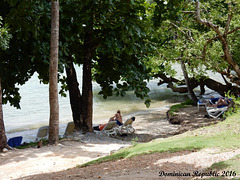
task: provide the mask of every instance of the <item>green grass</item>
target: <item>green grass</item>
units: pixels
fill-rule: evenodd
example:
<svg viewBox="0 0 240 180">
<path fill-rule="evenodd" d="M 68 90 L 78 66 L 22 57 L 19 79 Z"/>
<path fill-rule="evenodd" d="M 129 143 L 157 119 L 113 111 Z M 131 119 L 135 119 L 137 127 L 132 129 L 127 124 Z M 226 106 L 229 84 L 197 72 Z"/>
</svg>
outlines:
<svg viewBox="0 0 240 180">
<path fill-rule="evenodd" d="M 238 155 L 233 158 L 227 161 L 223 161 L 216 163 L 213 164 L 210 168 L 210 169 L 219 170 L 223 170 L 223 169 L 227 171 L 233 170 L 237 171 L 235 170 L 238 169 L 240 170 L 240 155 Z M 234 169 L 229 169 L 230 166 L 231 168 L 234 167 Z M 240 171 L 237 172 L 240 173 Z"/>
<path fill-rule="evenodd" d="M 239 112 L 229 117 L 224 121 L 214 125 L 202 128 L 197 130 L 184 133 L 179 135 L 164 139 L 159 139 L 152 141 L 148 143 L 135 144 L 135 145 L 128 148 L 122 149 L 112 155 L 101 158 L 87 163 L 81 166 L 86 166 L 95 163 L 99 163 L 118 159 L 127 158 L 139 155 L 148 154 L 158 152 L 168 152 L 170 153 L 185 150 L 199 150 L 205 148 L 217 148 L 223 151 L 231 149 L 236 149 L 240 147 L 240 122 L 239 115 L 240 117 L 240 112 Z"/>
<path fill-rule="evenodd" d="M 24 149 L 38 146 L 38 141 L 33 141 L 35 142 L 31 142 L 24 144 L 22 144 L 21 146 L 15 147 L 18 149 Z M 48 139 L 42 139 L 42 146 L 46 146 L 48 143 Z M 59 140 L 61 140 L 65 138 L 59 137 Z"/>
<path fill-rule="evenodd" d="M 234 174 L 240 175 L 240 155 L 238 155 L 231 159 L 226 161 L 222 161 L 217 163 L 215 163 L 210 167 L 208 168 L 209 170 L 218 171 L 222 173 L 223 174 L 227 173 L 229 174 L 225 174 L 229 176 L 231 173 L 234 177 Z"/>
<path fill-rule="evenodd" d="M 193 104 L 192 100 L 188 99 L 188 100 L 182 103 L 174 105 L 170 107 L 169 114 L 173 116 L 174 114 L 174 112 L 176 112 L 180 109 L 188 106 L 193 105 Z"/>
<path fill-rule="evenodd" d="M 38 142 L 31 142 L 29 143 L 28 143 L 25 145 L 19 146 L 15 148 L 19 149 L 24 149 L 28 148 L 35 147 L 38 145 Z M 48 140 L 42 139 L 42 145 L 44 146 L 48 144 Z"/>
</svg>

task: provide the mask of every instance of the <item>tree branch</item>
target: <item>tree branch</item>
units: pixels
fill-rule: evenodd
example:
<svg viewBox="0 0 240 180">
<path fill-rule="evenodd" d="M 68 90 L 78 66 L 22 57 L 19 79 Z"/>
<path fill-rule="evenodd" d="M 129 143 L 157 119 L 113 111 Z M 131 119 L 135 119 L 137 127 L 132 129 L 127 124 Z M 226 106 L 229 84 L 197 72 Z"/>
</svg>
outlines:
<svg viewBox="0 0 240 180">
<path fill-rule="evenodd" d="M 194 11 L 182 11 L 183 13 L 188 14 L 194 14 L 196 12 Z"/>
<path fill-rule="evenodd" d="M 240 88 L 231 84 L 224 85 L 210 78 L 201 77 L 200 81 L 193 78 L 189 79 L 190 81 L 191 87 L 192 89 L 197 87 L 200 85 L 202 89 L 205 86 L 217 92 L 221 95 L 224 96 L 229 90 L 235 94 L 239 94 L 240 92 Z M 176 87 L 173 83 L 174 81 L 179 82 L 181 82 L 182 85 L 186 85 L 185 83 L 183 84 L 184 80 L 178 80 L 172 77 L 168 77 L 164 74 L 160 73 L 162 74 L 156 74 L 154 77 L 158 78 L 156 77 L 163 79 L 159 81 L 158 85 L 161 85 L 165 83 L 168 84 L 167 87 L 172 89 L 173 92 L 183 93 L 187 93 L 188 92 L 187 87 Z M 226 71 L 225 73 L 227 74 Z M 227 77 L 229 78 L 228 75 Z M 238 83 L 240 83 L 239 81 Z"/>
<path fill-rule="evenodd" d="M 184 35 L 186 35 L 188 39 L 192 42 L 194 42 L 194 39 L 180 28 L 180 27 L 175 24 L 171 22 L 171 26 L 172 25 L 176 28 L 180 30 Z"/>
<path fill-rule="evenodd" d="M 228 13 L 228 19 L 227 19 L 224 33 L 224 37 L 227 37 L 230 25 L 230 23 L 232 19 L 233 15 L 231 9 L 232 9 L 231 4 L 232 3 L 228 3 L 228 6 L 230 13 Z"/>
<path fill-rule="evenodd" d="M 202 59 L 205 60 L 206 58 L 206 54 L 207 46 L 213 41 L 217 39 L 218 39 L 219 36 L 216 36 L 208 40 L 206 44 L 204 46 L 202 53 Z"/>
<path fill-rule="evenodd" d="M 200 5 L 198 1 L 196 1 L 196 18 L 199 23 L 208 27 L 212 28 L 220 37 L 222 36 L 222 32 L 220 30 L 218 25 L 213 24 L 213 23 L 206 20 L 201 19 L 200 14 Z"/>
<path fill-rule="evenodd" d="M 216 36 L 208 40 L 206 44 L 204 46 L 202 54 L 202 59 L 205 60 L 206 58 L 206 54 L 207 46 L 213 41 L 219 38 L 219 36 Z M 226 34 L 230 34 L 240 29 L 240 27 L 237 27 L 231 31 L 230 31 Z"/>
<path fill-rule="evenodd" d="M 238 30 L 239 28 L 240 30 L 240 27 L 236 27 L 236 28 L 229 32 L 227 33 L 230 34 Z"/>
</svg>

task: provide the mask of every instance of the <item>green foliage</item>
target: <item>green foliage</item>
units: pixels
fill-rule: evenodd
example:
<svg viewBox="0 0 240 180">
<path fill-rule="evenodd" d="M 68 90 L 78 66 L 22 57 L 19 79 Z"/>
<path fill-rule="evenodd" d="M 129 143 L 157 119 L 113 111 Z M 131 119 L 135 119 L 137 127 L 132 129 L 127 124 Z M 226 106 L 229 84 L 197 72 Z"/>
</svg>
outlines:
<svg viewBox="0 0 240 180">
<path fill-rule="evenodd" d="M 228 111 L 225 113 L 224 112 L 224 117 L 232 116 L 234 114 L 240 111 L 240 97 L 230 94 L 230 90 L 225 96 L 229 99 L 231 99 L 231 100 Z"/>
<path fill-rule="evenodd" d="M 107 6 L 106 4 L 98 4 L 98 6 L 103 6 L 109 9 L 109 11 L 103 11 L 103 9 L 98 7 L 95 13 L 96 23 L 94 20 L 94 27 L 96 27 L 96 31 L 94 31 L 96 42 L 99 42 L 99 46 L 96 49 L 96 54 L 95 61 L 93 65 L 94 69 L 94 80 L 99 83 L 102 89 L 99 93 L 105 98 L 113 95 L 120 96 L 124 96 L 127 91 L 134 91 L 136 96 L 144 100 L 146 105 L 149 106 L 150 102 L 148 94 L 149 90 L 147 83 L 143 80 L 149 80 L 150 78 L 149 74 L 150 70 L 144 63 L 146 61 L 148 53 L 151 52 L 151 48 L 147 44 L 148 39 L 146 25 L 148 22 L 147 18 L 145 14 L 146 9 L 143 1 L 141 0 L 130 3 L 126 1 L 115 2 Z"/>
<path fill-rule="evenodd" d="M 187 10 L 191 4 L 183 1 L 157 1 L 154 12 L 156 14 L 159 10 L 159 3 L 161 2 L 163 6 L 175 7 L 168 12 L 172 13 L 168 15 L 166 14 L 161 16 L 165 19 L 155 27 L 155 31 L 152 36 L 152 40 L 158 45 L 157 54 L 146 64 L 150 67 L 152 67 L 152 74 L 154 75 L 160 73 L 174 77 L 177 73 L 174 67 L 178 62 L 180 58 L 187 64 L 187 68 L 190 75 L 195 76 L 205 73 L 204 69 L 200 63 L 200 61 L 197 56 L 202 52 L 199 49 L 200 44 L 202 45 L 197 39 L 202 32 L 194 29 L 196 23 L 191 14 L 189 15 L 184 14 L 183 11 Z M 178 17 L 171 18 L 173 14 Z"/>
<path fill-rule="evenodd" d="M 102 88 L 101 94 L 105 98 L 114 94 L 124 96 L 127 91 L 134 91 L 135 95 L 144 100 L 147 106 L 151 105 L 148 95 L 149 90 L 145 81 L 150 79 L 149 73 L 151 69 L 143 63 L 148 59 L 147 55 L 152 51 L 148 43 L 149 39 L 148 34 L 149 28 L 147 28 L 150 22 L 146 14 L 147 8 L 150 9 L 144 0 L 128 1 L 86 1 L 80 2 L 76 0 L 64 0 L 60 2 L 60 27 L 59 72 L 62 73 L 65 65 L 68 61 L 73 61 L 78 64 L 83 64 L 85 35 L 88 31 L 93 31 L 93 44 L 94 48 L 92 65 L 93 69 L 93 77 Z M 6 89 L 4 97 L 4 102 L 10 101 L 11 105 L 19 107 L 20 95 L 15 87 L 15 83 L 24 84 L 31 76 L 36 71 L 39 75 L 39 79 L 44 83 L 48 83 L 48 78 L 50 26 L 51 19 L 50 14 L 50 2 L 46 1 L 25 1 L 16 0 L 12 1 L 5 1 L 0 3 L 0 9 L 10 27 L 10 32 L 13 36 L 8 52 L 0 52 L 4 65 L 1 72 L 6 72 L 6 69 L 11 69 L 11 76 L 5 74 L 3 88 Z M 66 78 L 59 75 L 62 86 L 60 91 L 61 95 L 66 96 L 65 92 L 68 88 L 66 86 Z M 16 101 L 10 98 L 12 96 L 16 97 Z M 9 89 L 15 89 L 10 92 Z"/>
<path fill-rule="evenodd" d="M 41 12 L 45 7 L 46 1 L 17 1 L 0 1 L 0 10 L 4 18 L 5 24 L 9 24 L 9 32 L 12 36 L 9 44 L 9 48 L 5 51 L 0 51 L 1 60 L 0 64 L 0 75 L 2 79 L 3 95 L 3 104 L 8 102 L 15 107 L 20 108 L 20 97 L 19 90 L 15 85 L 21 85 L 25 83 L 33 74 L 36 70 L 39 72 L 41 71 L 48 72 L 48 64 L 44 62 L 44 55 L 46 55 L 46 52 L 41 52 L 48 50 L 45 45 L 40 43 L 40 38 L 43 34 L 49 44 L 49 39 L 46 32 L 49 26 L 45 27 L 41 24 L 46 20 L 41 15 L 45 16 L 50 13 Z M 43 28 L 41 32 L 41 27 Z M 49 54 L 49 50 L 47 53 Z M 42 21 L 41 23 L 40 18 Z"/>
<path fill-rule="evenodd" d="M 231 45 L 232 53 L 233 57 L 232 55 L 234 61 L 238 63 L 240 66 L 240 57 L 239 59 L 240 55 L 240 32 L 236 31 L 238 32 L 236 32 L 230 36 L 230 39 L 232 46 Z"/>
<path fill-rule="evenodd" d="M 240 26 L 239 19 L 239 8 L 240 4 L 238 1 L 232 0 L 227 1 L 221 0 L 216 0 L 218 1 L 205 2 L 201 2 L 201 17 L 202 19 L 206 19 L 220 27 L 220 30 L 222 34 L 224 33 L 227 20 L 228 16 L 231 15 L 232 17 L 229 29 L 229 32 L 236 28 Z M 228 63 L 224 61 L 223 56 L 222 44 L 221 44 L 219 39 L 217 39 L 208 45 L 207 58 L 207 63 L 203 64 L 205 65 L 210 69 L 217 72 L 222 72 L 233 68 L 228 64 Z M 239 59 L 234 55 L 237 55 L 239 51 L 238 39 L 239 35 L 239 30 L 231 34 L 228 35 L 228 44 L 230 51 L 230 52 L 233 56 L 233 60 L 239 65 Z M 207 32 L 203 34 L 205 40 L 210 39 L 217 35 L 215 31 L 214 31 L 209 28 Z M 230 3 L 230 9 L 228 6 Z"/>
<path fill-rule="evenodd" d="M 20 146 L 16 147 L 18 149 L 24 149 L 28 148 L 37 147 L 38 143 L 39 142 L 29 142 L 31 143 L 26 143 Z M 45 146 L 48 144 L 48 140 L 44 139 L 42 139 L 42 145 Z"/>
<path fill-rule="evenodd" d="M 168 20 L 175 20 L 180 21 L 181 19 L 181 14 L 179 14 L 179 10 L 180 11 L 182 7 L 181 6 L 181 2 L 183 2 L 183 0 L 154 0 L 154 1 L 156 4 L 153 19 L 155 26 L 159 26 L 163 21 Z"/>
<path fill-rule="evenodd" d="M 0 49 L 5 50 L 9 47 L 9 42 L 11 38 L 11 36 L 8 32 L 8 29 L 7 28 L 2 26 L 2 18 L 0 15 Z"/>
<path fill-rule="evenodd" d="M 217 39 L 208 44 L 205 59 L 202 59 L 203 53 L 203 48 L 206 44 L 208 40 L 216 36 L 216 32 L 211 29 L 200 24 L 195 19 L 196 6 L 194 1 L 177 1 L 173 0 L 165 1 L 157 0 L 151 5 L 155 8 L 153 12 L 151 10 L 150 15 L 155 23 L 155 30 L 152 36 L 152 41 L 159 45 L 156 51 L 156 56 L 152 57 L 148 63 L 147 61 L 147 66 L 153 68 L 151 73 L 153 76 L 159 73 L 175 77 L 176 73 L 173 65 L 177 63 L 180 58 L 185 62 L 189 76 L 199 79 L 199 77 L 205 76 L 207 70 L 215 72 L 223 72 L 232 68 L 223 58 L 222 43 Z M 239 10 L 240 2 L 232 0 L 230 1 L 220 0 L 215 1 L 201 1 L 201 18 L 206 19 L 219 26 L 222 34 L 224 30 L 227 20 L 228 14 L 233 14 L 229 32 L 230 31 L 239 26 Z M 231 53 L 233 54 L 233 58 L 235 62 L 239 63 L 239 30 L 234 33 L 228 35 L 228 41 Z M 232 10 L 229 10 L 227 3 L 231 3 Z"/>
</svg>

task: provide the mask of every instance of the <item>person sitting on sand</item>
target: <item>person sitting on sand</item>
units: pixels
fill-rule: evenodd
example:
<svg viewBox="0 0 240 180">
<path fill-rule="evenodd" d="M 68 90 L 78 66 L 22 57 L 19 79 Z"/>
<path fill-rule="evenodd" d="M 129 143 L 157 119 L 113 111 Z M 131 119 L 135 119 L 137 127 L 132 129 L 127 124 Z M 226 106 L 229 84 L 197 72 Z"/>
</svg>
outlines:
<svg viewBox="0 0 240 180">
<path fill-rule="evenodd" d="M 114 116 L 109 119 L 109 121 L 117 121 L 117 125 L 119 126 L 123 125 L 122 118 L 120 110 L 118 110 L 116 114 Z M 93 130 L 101 131 L 107 124 L 108 123 L 104 124 L 100 124 L 99 126 L 95 126 L 94 125 Z"/>
</svg>

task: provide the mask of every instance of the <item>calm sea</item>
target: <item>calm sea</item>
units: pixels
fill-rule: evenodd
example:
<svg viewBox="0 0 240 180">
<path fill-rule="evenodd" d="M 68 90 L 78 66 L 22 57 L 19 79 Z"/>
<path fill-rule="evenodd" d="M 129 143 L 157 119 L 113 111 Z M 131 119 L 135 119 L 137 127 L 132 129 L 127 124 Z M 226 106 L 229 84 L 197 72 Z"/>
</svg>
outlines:
<svg viewBox="0 0 240 180">
<path fill-rule="evenodd" d="M 9 104 L 3 106 L 3 111 L 5 127 L 7 134 L 8 139 L 15 136 L 23 136 L 23 141 L 27 142 L 32 141 L 36 138 L 36 134 L 39 127 L 46 125 L 48 125 L 49 119 L 49 114 L 48 85 L 40 84 L 36 73 L 26 84 L 20 87 L 20 92 L 22 97 L 21 102 L 21 109 L 16 109 L 8 105 Z M 99 97 L 98 93 L 100 89 L 99 84 L 93 83 L 93 91 L 94 95 L 93 102 L 93 111 L 94 109 L 93 118 L 93 123 L 96 124 L 100 123 L 105 122 L 109 119 L 109 117 L 113 116 L 118 109 L 122 110 L 123 118 L 125 119 L 133 115 L 137 117 L 137 114 L 145 112 L 147 113 L 157 108 L 168 109 L 170 104 L 176 103 L 182 101 L 187 98 L 186 94 L 182 95 L 177 93 L 174 93 L 164 85 L 157 86 L 157 80 L 152 80 L 148 83 L 148 87 L 151 89 L 150 96 L 152 100 L 151 107 L 147 109 L 143 101 L 135 97 L 135 95 L 131 92 L 127 93 L 126 97 L 110 97 L 105 100 L 100 96 Z M 72 115 L 69 101 L 69 97 L 63 97 L 59 96 L 60 120 L 60 136 L 64 133 L 66 126 L 68 122 L 72 121 Z M 81 82 L 81 71 L 80 67 L 77 67 L 78 74 L 78 78 Z"/>
</svg>

